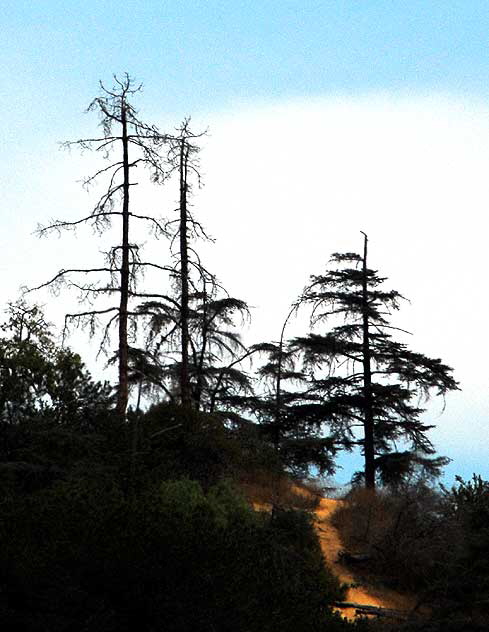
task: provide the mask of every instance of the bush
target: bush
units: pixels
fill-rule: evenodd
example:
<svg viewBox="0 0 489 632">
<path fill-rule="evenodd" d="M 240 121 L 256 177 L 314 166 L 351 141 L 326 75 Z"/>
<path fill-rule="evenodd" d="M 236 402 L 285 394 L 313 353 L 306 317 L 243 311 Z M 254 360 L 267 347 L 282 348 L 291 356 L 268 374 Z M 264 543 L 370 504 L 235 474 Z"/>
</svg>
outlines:
<svg viewBox="0 0 489 632">
<path fill-rule="evenodd" d="M 55 483 L 51 488 L 15 500 L 10 498 L 0 523 L 1 550 L 0 557 L 0 621 L 3 629 L 20 629 L 32 632 L 105 632 L 164 629 L 169 632 L 193 630 L 250 632 L 312 630 L 342 630 L 346 626 L 330 610 L 329 604 L 343 595 L 338 584 L 325 567 L 309 516 L 300 513 L 280 512 L 273 517 L 253 513 L 227 483 L 221 482 L 204 493 L 200 484 L 191 480 L 168 481 L 154 485 L 138 496 L 127 499 L 110 477 L 97 477 Z"/>
<path fill-rule="evenodd" d="M 274 458 L 270 450 L 258 437 L 252 426 L 234 428 L 228 427 L 220 417 L 191 409 L 183 409 L 178 406 L 164 403 L 153 406 L 138 420 L 138 447 L 137 470 L 143 486 L 150 479 L 172 478 L 185 477 L 198 481 L 206 488 L 223 478 L 232 478 L 239 481 L 248 472 L 261 468 L 269 469 L 273 466 Z"/>
<path fill-rule="evenodd" d="M 392 587 L 415 592 L 420 595 L 424 594 L 432 600 L 434 586 L 444 581 L 460 554 L 461 540 L 458 525 L 448 517 L 443 496 L 426 485 L 420 483 L 395 490 L 383 489 L 374 492 L 364 489 L 354 489 L 346 497 L 341 507 L 333 517 L 333 521 L 339 530 L 346 548 L 353 552 L 370 554 L 369 570 L 374 573 L 386 584 Z"/>
<path fill-rule="evenodd" d="M 452 523 L 457 524 L 459 529 L 459 547 L 460 551 L 454 571 L 449 577 L 449 589 L 446 597 L 447 607 L 458 611 L 471 612 L 475 618 L 482 618 L 485 622 L 489 616 L 489 482 L 484 480 L 479 476 L 473 475 L 472 480 L 466 482 L 457 476 L 458 485 L 453 487 L 450 491 L 445 490 L 446 512 Z"/>
<path fill-rule="evenodd" d="M 418 595 L 420 604 L 429 604 L 434 619 L 419 628 L 414 624 L 401 630 L 449 630 L 458 631 L 483 629 L 489 615 L 489 483 L 474 475 L 471 481 L 465 482 L 459 478 L 456 486 L 441 493 L 421 484 L 402 488 L 395 491 L 383 489 L 374 493 L 364 489 L 356 489 L 350 492 L 333 518 L 334 523 L 340 531 L 345 547 L 354 552 L 368 552 L 371 556 L 367 570 L 385 583 L 396 588 L 408 590 Z"/>
</svg>

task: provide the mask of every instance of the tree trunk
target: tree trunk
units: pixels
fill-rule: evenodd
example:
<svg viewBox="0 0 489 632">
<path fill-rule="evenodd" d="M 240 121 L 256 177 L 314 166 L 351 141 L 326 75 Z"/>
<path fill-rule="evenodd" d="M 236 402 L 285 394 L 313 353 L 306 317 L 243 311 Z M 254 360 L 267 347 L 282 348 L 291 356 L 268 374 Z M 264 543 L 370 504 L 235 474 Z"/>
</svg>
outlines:
<svg viewBox="0 0 489 632">
<path fill-rule="evenodd" d="M 277 365 L 275 403 L 275 412 L 273 425 L 272 440 L 273 446 L 280 461 L 281 455 L 282 423 L 282 408 L 281 385 L 283 373 L 283 351 L 285 330 L 288 322 L 292 314 L 295 310 L 295 307 L 292 307 L 283 324 L 279 343 Z M 280 496 L 280 488 L 281 476 L 280 472 L 276 470 L 273 481 L 272 502 L 272 517 L 274 517 L 279 506 Z"/>
<path fill-rule="evenodd" d="M 204 279 L 202 319 L 202 337 L 201 348 L 198 356 L 198 364 L 196 367 L 196 383 L 193 398 L 196 408 L 200 410 L 204 386 L 204 379 L 203 374 L 205 355 L 207 350 L 208 336 L 208 331 L 211 321 L 208 320 L 207 305 L 207 296 L 206 283 Z"/>
<path fill-rule="evenodd" d="M 142 377 L 141 377 L 138 384 L 138 392 L 136 410 L 133 418 L 132 425 L 131 455 L 130 482 L 130 495 L 134 496 L 136 488 L 136 467 L 139 438 L 139 423 L 140 409 L 142 390 Z"/>
<path fill-rule="evenodd" d="M 127 117 L 125 97 L 121 96 L 121 105 L 122 140 L 123 152 L 123 180 L 122 235 L 120 281 L 119 333 L 119 379 L 116 411 L 121 417 L 125 418 L 128 401 L 128 313 L 129 279 L 130 275 L 129 262 L 129 171 L 128 144 Z"/>
<path fill-rule="evenodd" d="M 181 138 L 180 151 L 180 260 L 181 268 L 180 272 L 181 288 L 181 304 L 180 309 L 181 331 L 181 356 L 180 379 L 180 392 L 182 405 L 186 406 L 190 405 L 189 355 L 188 357 L 189 337 L 189 275 L 187 221 L 187 170 L 189 150 L 185 138 Z"/>
<path fill-rule="evenodd" d="M 367 250 L 368 238 L 364 232 L 364 248 L 363 265 L 362 288 L 362 339 L 363 372 L 364 430 L 364 448 L 365 470 L 365 484 L 368 489 L 375 489 L 375 459 L 374 436 L 374 428 L 373 405 L 371 371 L 371 354 L 369 336 L 369 316 L 368 293 L 367 256 Z"/>
<path fill-rule="evenodd" d="M 288 322 L 295 309 L 294 305 L 289 312 L 283 324 L 280 337 L 278 354 L 277 367 L 275 401 L 275 413 L 273 437 L 273 442 L 276 450 L 279 451 L 281 434 L 282 409 L 281 388 L 283 369 L 283 347 L 285 331 Z"/>
</svg>

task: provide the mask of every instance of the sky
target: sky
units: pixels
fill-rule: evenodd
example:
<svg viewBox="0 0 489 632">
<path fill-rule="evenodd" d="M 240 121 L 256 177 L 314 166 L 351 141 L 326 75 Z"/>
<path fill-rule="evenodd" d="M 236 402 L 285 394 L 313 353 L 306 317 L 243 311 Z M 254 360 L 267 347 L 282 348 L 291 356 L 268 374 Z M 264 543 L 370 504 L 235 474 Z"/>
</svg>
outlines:
<svg viewBox="0 0 489 632">
<path fill-rule="evenodd" d="M 446 408 L 434 400 L 426 417 L 438 426 L 432 435 L 440 453 L 452 457 L 444 480 L 477 472 L 489 479 L 489 397 L 487 379 L 487 213 L 489 206 L 489 4 L 478 0 L 252 1 L 55 1 L 29 2 L 3 0 L 1 24 L 0 144 L 2 199 L 0 240 L 4 303 L 17 298 L 19 285 L 40 283 L 58 270 L 97 255 L 100 245 L 91 233 L 39 241 L 32 231 L 53 217 L 74 218 L 90 206 L 78 180 L 92 171 L 93 157 L 60 151 L 58 142 L 93 135 L 97 118 L 84 112 L 103 80 L 110 85 L 112 73 L 128 72 L 145 84 L 137 104 L 143 118 L 171 131 L 183 117 L 191 114 L 195 128 L 210 130 L 203 143 L 202 164 L 205 185 L 194 198 L 195 211 L 217 241 L 204 255 L 230 292 L 252 304 L 253 323 L 245 335 L 252 341 L 276 338 L 288 309 L 312 273 L 320 273 L 332 252 L 361 249 L 361 229 L 369 233 L 372 265 L 389 278 L 389 284 L 409 298 L 396 321 L 414 333 L 409 341 L 414 349 L 442 359 L 453 367 L 463 390 L 447 397 Z M 171 193 L 158 200 L 142 192 L 139 202 L 166 216 Z M 56 322 L 69 299 L 43 296 Z M 72 343 L 89 356 L 87 340 L 77 337 Z M 346 479 L 352 464 L 346 460 L 337 480 Z M 290 334 L 301 332 L 302 320 L 291 324 Z"/>
</svg>

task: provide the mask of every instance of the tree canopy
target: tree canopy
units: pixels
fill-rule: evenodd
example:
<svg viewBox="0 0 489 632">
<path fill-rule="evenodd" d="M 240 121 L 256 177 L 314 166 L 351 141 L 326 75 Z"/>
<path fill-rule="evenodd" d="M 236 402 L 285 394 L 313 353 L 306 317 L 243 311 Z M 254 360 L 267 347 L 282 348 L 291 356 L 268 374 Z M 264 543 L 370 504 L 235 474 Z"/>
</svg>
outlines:
<svg viewBox="0 0 489 632">
<path fill-rule="evenodd" d="M 393 325 L 390 320 L 393 313 L 400 308 L 403 297 L 397 290 L 384 289 L 385 278 L 367 266 L 367 238 L 365 234 L 363 255 L 352 253 L 334 253 L 326 273 L 312 276 L 298 302 L 311 306 L 311 324 L 315 331 L 305 336 L 296 338 L 293 345 L 303 353 L 304 366 L 310 373 L 307 394 L 315 400 L 319 413 L 323 407 L 323 420 L 347 440 L 356 441 L 356 427 L 361 429 L 363 436 L 359 441 L 365 458 L 364 480 L 368 487 L 375 487 L 377 474 L 383 482 L 391 482 L 404 475 L 416 464 L 435 474 L 448 460 L 439 457 L 431 458 L 436 453 L 427 433 L 434 426 L 425 421 L 423 404 L 432 393 L 442 396 L 458 387 L 451 368 L 438 359 L 410 350 L 407 344 L 394 339 L 394 333 L 403 335 L 407 333 Z"/>
</svg>

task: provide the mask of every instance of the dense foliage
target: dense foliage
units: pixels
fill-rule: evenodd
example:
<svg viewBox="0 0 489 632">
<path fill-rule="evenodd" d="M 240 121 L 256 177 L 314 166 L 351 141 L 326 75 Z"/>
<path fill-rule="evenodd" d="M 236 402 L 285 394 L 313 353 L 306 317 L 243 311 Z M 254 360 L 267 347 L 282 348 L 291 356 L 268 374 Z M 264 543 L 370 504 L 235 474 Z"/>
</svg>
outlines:
<svg viewBox="0 0 489 632">
<path fill-rule="evenodd" d="M 77 424 L 41 417 L 12 423 L 2 422 L 0 429 L 2 445 L 6 447 L 0 465 L 1 518 L 0 523 L 0 621 L 3 629 L 38 631 L 109 631 L 166 629 L 171 631 L 200 630 L 298 630 L 303 624 L 310 630 L 343 630 L 346 624 L 331 612 L 330 604 L 343 595 L 338 583 L 326 567 L 309 514 L 289 510 L 255 513 L 236 488 L 243 474 L 277 467 L 268 448 L 250 429 L 226 427 L 218 417 L 167 404 L 156 406 L 144 414 L 131 413 L 129 422 L 123 422 L 108 407 L 95 423 Z"/>
<path fill-rule="evenodd" d="M 6 528 L 13 528 L 14 535 L 2 549 L 1 559 L 3 582 L 2 624 L 25 630 L 152 630 L 162 626 L 171 631 L 198 630 L 295 630 L 302 624 L 313 630 L 325 630 L 324 623 L 330 617 L 329 602 L 340 595 L 339 587 L 325 568 L 311 524 L 304 514 L 284 513 L 271 522 L 268 516 L 254 514 L 229 486 L 221 482 L 205 494 L 198 482 L 189 480 L 167 481 L 148 487 L 137 498 L 128 499 L 109 476 L 86 476 L 66 480 L 40 492 L 5 503 L 1 531 L 3 542 L 7 537 Z"/>
</svg>

